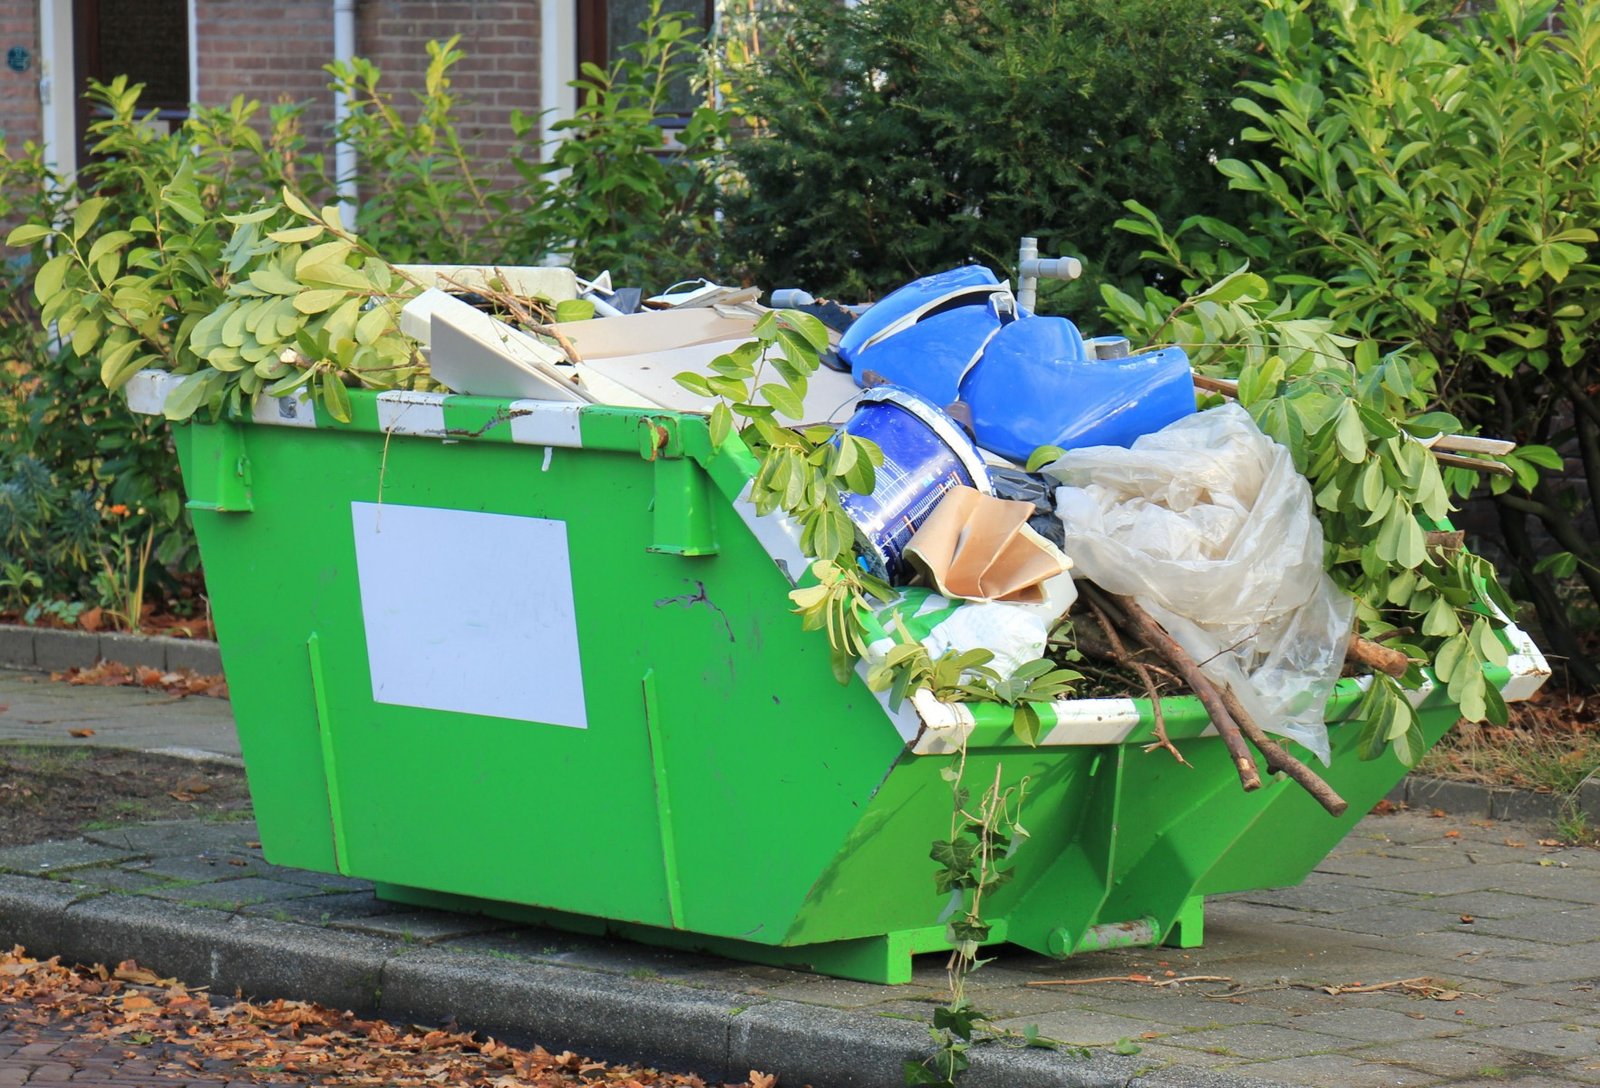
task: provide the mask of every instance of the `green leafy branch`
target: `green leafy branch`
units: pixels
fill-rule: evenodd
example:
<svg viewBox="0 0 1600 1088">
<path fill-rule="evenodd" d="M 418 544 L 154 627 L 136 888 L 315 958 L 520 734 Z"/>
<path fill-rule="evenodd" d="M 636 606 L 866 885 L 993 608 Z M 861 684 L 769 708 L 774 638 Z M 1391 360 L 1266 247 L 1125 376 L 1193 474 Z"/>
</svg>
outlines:
<svg viewBox="0 0 1600 1088">
<path fill-rule="evenodd" d="M 1266 280 L 1241 268 L 1187 300 L 1171 300 L 1149 288 L 1141 301 L 1110 287 L 1103 290 L 1108 309 L 1136 335 L 1161 334 L 1161 343 L 1215 346 L 1192 354 L 1211 374 L 1237 378 L 1237 396 L 1264 432 L 1289 450 L 1311 489 L 1325 538 L 1325 566 L 1337 584 L 1355 599 L 1359 634 L 1389 642 L 1416 662 L 1429 664 L 1469 720 L 1506 721 L 1505 703 L 1484 674 L 1485 665 L 1505 666 L 1508 652 L 1498 631 L 1514 608 L 1488 562 L 1465 551 L 1443 528 L 1453 503 L 1437 461 L 1420 440 L 1462 428 L 1450 413 L 1424 410 L 1427 401 L 1403 352 L 1381 354 L 1376 344 L 1335 334 L 1332 321 L 1311 317 L 1281 298 L 1274 300 Z M 1370 759 L 1392 746 L 1404 763 L 1414 763 L 1424 748 L 1419 719 L 1404 693 L 1421 685 L 1423 675 L 1415 664 L 1401 681 L 1375 675 L 1358 712 L 1364 723 L 1360 751 Z"/>
<path fill-rule="evenodd" d="M 709 420 L 711 442 L 720 448 L 734 432 L 759 461 L 749 495 L 759 515 L 781 510 L 800 524 L 802 552 L 816 560 L 810 571 L 819 581 L 790 593 L 805 628 L 828 632 L 834 675 L 844 684 L 868 643 L 862 617 L 870 610 L 869 599 L 892 600 L 893 593 L 886 584 L 861 570 L 856 561 L 854 526 L 839 500 L 843 490 L 870 494 L 883 454 L 874 443 L 826 425 L 795 429 L 780 422 L 780 418 L 801 421 L 809 377 L 819 366 L 819 353 L 828 346 L 827 331 L 818 319 L 799 311 L 766 312 L 755 324 L 753 340 L 712 361 L 710 376 L 688 371 L 675 376 L 680 385 L 697 395 L 716 398 Z"/>
<path fill-rule="evenodd" d="M 967 755 L 964 746 L 941 774 L 952 788 L 952 812 L 948 839 L 934 841 L 929 855 L 938 866 L 934 875 L 937 892 L 958 897 L 960 904 L 947 926 L 947 935 L 953 947 L 947 966 L 950 994 L 947 1004 L 935 1010 L 929 1033 L 937 1049 L 922 1061 L 907 1060 L 902 1067 L 906 1084 L 954 1088 L 955 1081 L 971 1066 L 967 1051 L 986 1034 L 998 1037 L 1008 1033 L 985 1030 L 991 1018 L 976 1008 L 966 994 L 965 984 L 969 975 L 989 961 L 978 959 L 979 948 L 989 937 L 991 928 L 980 913 L 985 895 L 1000 888 L 1010 879 L 1009 860 L 1019 844 L 1030 836 L 1019 820 L 1030 779 L 1025 777 L 1014 786 L 1004 787 L 1000 765 L 974 808 L 970 790 L 963 784 Z M 1023 1036 L 1028 1045 L 1041 1045 L 1036 1029 Z"/>
</svg>

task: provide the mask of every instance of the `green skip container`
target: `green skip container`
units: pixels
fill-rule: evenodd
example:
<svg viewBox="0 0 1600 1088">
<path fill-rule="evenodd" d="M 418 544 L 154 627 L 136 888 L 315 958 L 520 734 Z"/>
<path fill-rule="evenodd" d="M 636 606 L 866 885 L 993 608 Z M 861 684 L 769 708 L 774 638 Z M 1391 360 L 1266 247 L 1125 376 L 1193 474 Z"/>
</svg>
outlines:
<svg viewBox="0 0 1600 1088">
<path fill-rule="evenodd" d="M 1012 880 L 984 897 L 992 938 L 1056 957 L 1116 945 L 1201 943 L 1205 896 L 1298 883 L 1406 772 L 1392 755 L 1365 762 L 1356 756 L 1358 681 L 1342 680 L 1329 709 L 1333 763 L 1324 776 L 1351 806 L 1335 819 L 1294 783 L 1276 778 L 1247 795 L 1197 699 L 1165 700 L 1165 725 L 1193 766 L 1142 749 L 1154 731 L 1147 700 L 1089 699 L 1038 705 L 1043 740 L 1031 749 L 1009 735 L 1009 707 L 908 702 L 893 710 L 857 676 L 847 687 L 833 680 L 824 634 L 803 631 L 786 595 L 805 567 L 794 525 L 782 516 L 758 517 L 745 497 L 755 462 L 735 440 L 713 451 L 704 418 L 670 412 L 417 393 L 352 391 L 353 421 L 339 424 L 304 399 L 260 399 L 251 419 L 174 427 L 264 851 L 272 863 L 372 880 L 384 899 L 485 913 L 877 982 L 909 981 L 912 955 L 949 948 L 929 847 L 951 827 L 950 753 L 966 743 L 968 783 L 1028 783 L 1021 819 L 1030 832 L 1011 858 Z M 1509 701 L 1530 696 L 1548 673 L 1538 649 L 1513 627 L 1510 666 L 1490 676 Z M 175 378 L 147 371 L 129 386 L 135 410 L 158 413 Z M 1457 710 L 1436 687 L 1420 703 L 1430 744 L 1455 723 Z"/>
</svg>

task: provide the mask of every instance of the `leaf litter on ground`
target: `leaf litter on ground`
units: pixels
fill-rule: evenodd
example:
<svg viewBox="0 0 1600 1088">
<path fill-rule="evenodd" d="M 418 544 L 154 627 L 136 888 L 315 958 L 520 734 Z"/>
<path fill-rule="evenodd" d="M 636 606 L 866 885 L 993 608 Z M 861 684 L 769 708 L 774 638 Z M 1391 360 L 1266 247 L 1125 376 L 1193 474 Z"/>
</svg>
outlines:
<svg viewBox="0 0 1600 1088">
<path fill-rule="evenodd" d="M 200 674 L 188 669 L 166 671 L 146 666 L 129 666 L 110 661 L 104 661 L 87 668 L 74 667 L 50 674 L 52 680 L 80 686 L 101 686 L 105 687 L 132 686 L 162 691 L 179 698 L 197 695 L 226 699 L 230 696 L 224 676 Z"/>
<path fill-rule="evenodd" d="M 128 960 L 113 969 L 63 966 L 59 958 L 31 959 L 21 946 L 0 955 L 0 1016 L 15 1023 L 64 1028 L 92 1038 L 126 1041 L 131 1048 L 163 1044 L 160 1053 L 150 1055 L 166 1073 L 184 1079 L 214 1061 L 243 1063 L 231 1075 L 266 1084 L 302 1084 L 312 1077 L 321 1084 L 405 1088 L 442 1085 L 487 1088 L 707 1088 L 701 1077 L 592 1061 L 566 1050 L 555 1054 L 537 1045 L 525 1050 L 467 1031 L 390 1023 L 298 1000 L 226 1001 Z M 747 1080 L 729 1088 L 776 1088 L 778 1077 L 752 1070 Z"/>
</svg>

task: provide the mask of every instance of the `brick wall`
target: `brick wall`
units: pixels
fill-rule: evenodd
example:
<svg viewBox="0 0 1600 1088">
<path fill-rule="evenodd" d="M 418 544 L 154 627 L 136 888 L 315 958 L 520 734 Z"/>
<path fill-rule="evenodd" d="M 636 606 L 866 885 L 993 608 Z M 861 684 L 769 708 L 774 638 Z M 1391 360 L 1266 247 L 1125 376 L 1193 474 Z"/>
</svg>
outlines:
<svg viewBox="0 0 1600 1088">
<path fill-rule="evenodd" d="M 424 43 L 461 34 L 460 47 L 466 55 L 453 71 L 452 89 L 467 107 L 461 110 L 462 132 L 468 147 L 485 162 L 503 162 L 512 139 L 508 119 L 514 108 L 533 115 L 540 110 L 540 50 L 539 3 L 535 0 L 362 0 L 359 7 L 358 49 L 381 68 L 386 84 L 420 90 L 427 61 Z"/>
<path fill-rule="evenodd" d="M 38 88 L 40 74 L 38 0 L 0 0 L 0 61 L 9 49 L 19 46 L 27 50 L 32 62 L 25 72 L 17 73 L 0 62 L 0 128 L 8 146 L 14 149 L 27 140 L 39 141 L 42 137 L 42 119 Z"/>
<path fill-rule="evenodd" d="M 537 0 L 357 0 L 357 52 L 380 66 L 385 85 L 405 104 L 409 90 L 421 90 L 426 63 L 425 41 L 461 34 L 465 58 L 455 67 L 451 87 L 462 101 L 461 130 L 469 151 L 488 163 L 503 163 L 511 140 L 509 117 L 513 108 L 536 114 L 539 108 L 539 10 Z M 255 0 L 197 0 L 197 45 L 200 101 L 219 106 L 238 93 L 270 103 L 285 98 L 314 102 L 306 118 L 306 133 L 326 148 L 325 137 L 332 120 L 332 101 L 322 66 L 332 60 L 332 4 L 325 0 L 284 0 L 268 5 Z"/>
</svg>

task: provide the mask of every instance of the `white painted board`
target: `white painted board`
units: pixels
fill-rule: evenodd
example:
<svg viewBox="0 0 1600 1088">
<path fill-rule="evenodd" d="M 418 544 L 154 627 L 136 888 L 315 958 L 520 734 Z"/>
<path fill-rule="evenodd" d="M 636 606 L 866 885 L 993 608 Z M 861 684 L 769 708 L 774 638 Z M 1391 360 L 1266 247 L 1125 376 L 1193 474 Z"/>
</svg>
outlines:
<svg viewBox="0 0 1600 1088">
<path fill-rule="evenodd" d="M 584 729 L 587 725 L 566 522 L 556 520 L 404 505 L 352 502 L 351 507 L 361 606 L 366 632 L 373 699 L 379 703 L 495 717 Z"/>
</svg>

